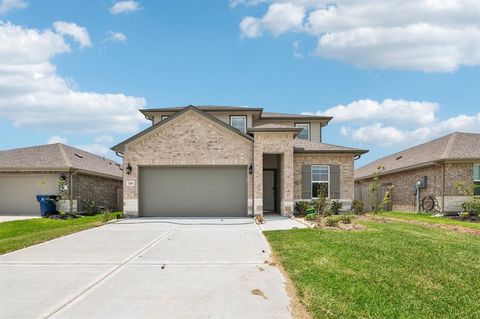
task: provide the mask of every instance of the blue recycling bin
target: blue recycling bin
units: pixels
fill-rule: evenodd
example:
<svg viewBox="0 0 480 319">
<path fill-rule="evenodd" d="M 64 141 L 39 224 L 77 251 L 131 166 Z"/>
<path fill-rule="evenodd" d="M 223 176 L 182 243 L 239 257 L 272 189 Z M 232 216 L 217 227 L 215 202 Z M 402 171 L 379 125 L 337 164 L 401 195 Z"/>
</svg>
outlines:
<svg viewBox="0 0 480 319">
<path fill-rule="evenodd" d="M 49 215 L 57 213 L 56 207 L 55 200 L 57 196 L 55 195 L 37 195 L 36 198 L 40 205 L 40 210 L 42 218 L 43 217 L 48 217 Z"/>
</svg>

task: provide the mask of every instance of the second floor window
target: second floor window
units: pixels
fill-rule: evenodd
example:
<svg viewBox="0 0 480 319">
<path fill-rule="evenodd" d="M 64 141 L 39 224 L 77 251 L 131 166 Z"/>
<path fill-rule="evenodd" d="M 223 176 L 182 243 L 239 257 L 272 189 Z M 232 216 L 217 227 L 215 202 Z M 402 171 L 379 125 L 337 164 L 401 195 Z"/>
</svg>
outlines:
<svg viewBox="0 0 480 319">
<path fill-rule="evenodd" d="M 244 133 L 246 133 L 247 125 L 247 121 L 246 116 L 230 116 L 230 125 L 235 128 Z"/>
<path fill-rule="evenodd" d="M 310 124 L 308 123 L 296 123 L 295 126 L 297 128 L 301 128 L 302 130 L 297 136 L 299 139 L 310 140 Z"/>
</svg>

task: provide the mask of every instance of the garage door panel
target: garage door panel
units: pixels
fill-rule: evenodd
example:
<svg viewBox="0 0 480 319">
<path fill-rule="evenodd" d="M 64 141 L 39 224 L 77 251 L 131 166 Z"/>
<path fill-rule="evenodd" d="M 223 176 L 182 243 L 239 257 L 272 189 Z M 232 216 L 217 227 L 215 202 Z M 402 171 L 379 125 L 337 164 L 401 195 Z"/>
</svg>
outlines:
<svg viewBox="0 0 480 319">
<path fill-rule="evenodd" d="M 36 199 L 36 195 L 51 194 L 58 194 L 58 183 L 59 175 L 55 174 L 27 174 L 23 175 L 19 174 L 13 175 L 0 175 L 0 215 L 40 215 L 39 210 L 39 205 Z"/>
<path fill-rule="evenodd" d="M 142 216 L 210 217 L 217 216 L 225 217 L 232 216 L 246 216 L 247 210 L 247 196 L 246 167 L 141 167 L 140 172 L 140 212 Z"/>
</svg>

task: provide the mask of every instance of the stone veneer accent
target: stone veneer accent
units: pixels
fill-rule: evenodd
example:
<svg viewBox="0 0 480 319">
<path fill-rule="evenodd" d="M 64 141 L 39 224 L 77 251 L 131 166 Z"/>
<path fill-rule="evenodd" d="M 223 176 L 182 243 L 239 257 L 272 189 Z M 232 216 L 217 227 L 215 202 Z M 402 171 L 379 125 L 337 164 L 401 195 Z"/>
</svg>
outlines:
<svg viewBox="0 0 480 319">
<path fill-rule="evenodd" d="M 295 201 L 302 201 L 301 182 L 301 173 L 302 165 L 314 165 L 318 164 L 331 165 L 340 165 L 340 201 L 345 202 L 349 204 L 352 200 L 354 196 L 354 156 L 350 154 L 308 154 L 296 153 L 293 160 L 294 168 L 294 195 Z"/>
<path fill-rule="evenodd" d="M 189 111 L 164 124 L 137 140 L 133 141 L 125 146 L 124 157 L 124 169 L 129 162 L 133 169 L 131 175 L 125 175 L 124 182 L 124 212 L 129 215 L 138 215 L 138 171 L 140 166 L 184 166 L 207 165 L 241 165 L 247 167 L 253 163 L 253 145 L 252 141 L 194 111 Z M 248 175 L 247 185 L 248 189 L 248 210 L 249 214 L 253 213 L 252 201 L 253 195 L 252 191 L 253 175 Z M 133 181 L 135 186 L 127 186 L 128 181 Z"/>
<path fill-rule="evenodd" d="M 413 193 L 413 189 L 418 181 L 424 176 L 427 176 L 427 188 L 421 190 L 421 198 L 429 194 L 434 195 L 438 201 L 441 208 L 442 206 L 442 197 L 445 196 L 445 211 L 461 210 L 460 203 L 468 199 L 458 192 L 455 186 L 456 181 L 465 183 L 467 185 L 473 183 L 473 162 L 468 163 L 462 162 L 448 162 L 448 163 L 429 166 L 391 174 L 380 176 L 379 181 L 383 184 L 390 184 L 394 186 L 391 197 L 392 205 L 392 209 L 396 211 L 415 211 L 415 197 Z M 372 180 L 371 178 L 366 180 L 356 181 L 354 185 L 369 184 Z M 445 194 L 442 194 L 443 176 L 443 165 L 445 165 Z"/>
<path fill-rule="evenodd" d="M 254 178 L 255 182 L 254 193 L 254 210 L 255 214 L 263 214 L 263 154 L 280 154 L 280 182 L 281 186 L 280 197 L 280 214 L 285 215 L 293 214 L 293 142 L 294 134 L 289 132 L 285 133 L 281 132 L 276 133 L 272 132 L 255 132 L 254 135 L 255 140 L 254 145 Z"/>
</svg>

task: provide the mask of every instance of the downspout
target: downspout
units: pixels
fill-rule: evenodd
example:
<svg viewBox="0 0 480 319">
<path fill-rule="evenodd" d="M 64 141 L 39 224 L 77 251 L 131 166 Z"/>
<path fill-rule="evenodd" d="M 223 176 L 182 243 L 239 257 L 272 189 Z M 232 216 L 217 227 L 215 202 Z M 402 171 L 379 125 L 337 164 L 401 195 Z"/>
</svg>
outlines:
<svg viewBox="0 0 480 319">
<path fill-rule="evenodd" d="M 252 215 L 254 219 L 255 217 L 255 137 L 252 142 Z"/>
<path fill-rule="evenodd" d="M 442 212 L 444 215 L 445 211 L 445 178 L 446 174 L 445 161 L 442 166 Z"/>
</svg>

